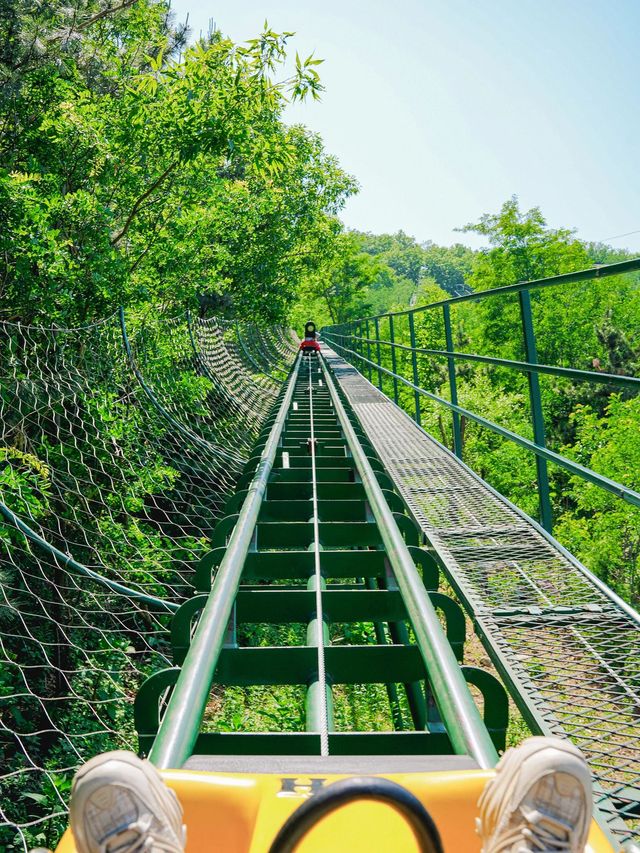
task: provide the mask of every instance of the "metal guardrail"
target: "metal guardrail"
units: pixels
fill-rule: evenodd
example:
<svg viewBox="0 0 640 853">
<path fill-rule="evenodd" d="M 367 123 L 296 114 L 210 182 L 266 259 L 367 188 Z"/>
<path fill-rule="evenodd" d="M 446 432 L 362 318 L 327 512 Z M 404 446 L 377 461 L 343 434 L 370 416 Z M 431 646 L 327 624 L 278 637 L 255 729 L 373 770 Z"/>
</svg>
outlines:
<svg viewBox="0 0 640 853">
<path fill-rule="evenodd" d="M 638 836 L 638 810 L 640 783 L 640 748 L 637 736 L 639 615 L 528 516 L 493 489 L 457 457 L 415 423 L 412 418 L 338 354 L 325 351 L 327 363 L 348 406 L 424 534 L 437 561 L 473 621 L 476 632 L 533 733 L 568 737 L 585 752 L 593 773 L 597 819 L 607 834 L 613 833 L 618 843 Z"/>
<path fill-rule="evenodd" d="M 158 671 L 143 684 L 136 699 L 136 727 L 151 761 L 159 767 L 182 767 L 194 751 L 207 755 L 363 755 L 454 754 L 471 757 L 482 768 L 494 767 L 504 739 L 508 715 L 506 694 L 492 675 L 474 667 L 461 667 L 464 630 L 462 612 L 444 595 L 434 591 L 438 583 L 427 553 L 418 547 L 418 530 L 408 517 L 381 466 L 342 399 L 321 357 L 314 353 L 299 357 L 242 477 L 213 536 L 211 553 L 203 558 L 196 582 L 198 589 L 207 589 L 213 565 L 218 566 L 210 593 L 185 601 L 171 624 L 175 667 Z M 305 731 L 223 733 L 202 731 L 212 683 L 217 677 L 222 685 L 306 685 Z M 341 731 L 333 719 L 334 686 L 343 684 L 386 685 L 393 731 Z M 229 620 L 235 624 L 306 622 L 306 643 L 262 647 L 229 645 Z M 331 625 L 362 621 L 373 623 L 377 643 L 331 644 Z M 481 715 L 467 685 L 478 687 L 484 699 Z M 399 702 L 396 687 L 405 687 L 406 708 Z M 284 589 L 277 580 L 298 578 L 298 583 Z M 274 585 L 251 586 L 256 578 L 276 581 Z M 404 621 L 408 616 L 416 639 L 412 641 Z M 446 628 L 442 629 L 438 613 L 444 615 Z M 407 728 L 407 708 L 413 723 Z"/>
<path fill-rule="evenodd" d="M 385 551 L 404 601 L 431 683 L 435 700 L 456 754 L 471 755 L 482 769 L 494 767 L 499 757 L 473 699 L 420 576 L 375 474 L 350 421 L 325 363 L 321 360 L 322 369 L 334 408 L 364 487 L 371 510 L 380 531 Z"/>
<path fill-rule="evenodd" d="M 260 460 L 209 595 L 174 689 L 169 700 L 149 757 L 155 765 L 162 768 L 181 767 L 190 755 L 200 730 L 215 670 L 222 647 L 247 553 L 251 545 L 263 498 L 293 394 L 300 363 L 298 356 Z"/>
<path fill-rule="evenodd" d="M 462 460 L 461 416 L 466 417 L 535 454 L 541 525 L 548 531 L 552 531 L 552 513 L 547 462 L 551 462 L 636 506 L 640 506 L 640 493 L 608 478 L 547 448 L 539 378 L 539 373 L 584 382 L 604 383 L 627 389 L 640 390 L 640 378 L 538 363 L 538 359 L 530 293 L 535 290 L 596 279 L 640 270 L 640 258 L 552 277 L 471 293 L 407 310 L 369 317 L 323 328 L 321 335 L 342 355 L 354 357 L 371 371 L 377 371 L 379 388 L 384 374 L 392 378 L 394 400 L 397 404 L 399 383 L 412 389 L 414 393 L 414 419 L 421 424 L 421 397 L 426 397 L 449 409 L 452 413 L 453 451 Z M 528 378 L 533 440 L 520 435 L 459 405 L 455 362 L 460 360 L 484 363 L 526 373 Z M 451 317 L 451 305 L 512 294 L 518 295 L 525 362 L 454 350 Z M 447 400 L 419 386 L 419 360 L 422 354 L 446 359 L 451 400 Z M 417 347 L 415 315 L 441 308 L 446 349 Z M 398 372 L 397 351 L 411 353 L 411 380 Z M 396 341 L 396 322 L 399 317 L 408 317 L 409 345 Z M 382 365 L 382 346 L 391 350 L 391 369 Z M 388 325 L 388 339 L 381 337 L 379 324 L 384 320 Z M 375 333 L 371 338 L 371 324 Z"/>
</svg>

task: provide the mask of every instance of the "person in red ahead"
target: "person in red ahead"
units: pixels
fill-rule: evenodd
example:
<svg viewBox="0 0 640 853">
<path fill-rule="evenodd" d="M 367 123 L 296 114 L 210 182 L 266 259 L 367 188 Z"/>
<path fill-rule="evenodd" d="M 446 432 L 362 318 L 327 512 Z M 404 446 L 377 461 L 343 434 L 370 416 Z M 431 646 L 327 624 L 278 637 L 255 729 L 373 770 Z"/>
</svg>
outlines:
<svg viewBox="0 0 640 853">
<path fill-rule="evenodd" d="M 305 337 L 300 344 L 300 349 L 303 351 L 307 351 L 311 350 L 316 351 L 320 351 L 320 346 L 316 338 L 316 325 L 312 321 L 308 321 L 305 326 Z"/>
</svg>

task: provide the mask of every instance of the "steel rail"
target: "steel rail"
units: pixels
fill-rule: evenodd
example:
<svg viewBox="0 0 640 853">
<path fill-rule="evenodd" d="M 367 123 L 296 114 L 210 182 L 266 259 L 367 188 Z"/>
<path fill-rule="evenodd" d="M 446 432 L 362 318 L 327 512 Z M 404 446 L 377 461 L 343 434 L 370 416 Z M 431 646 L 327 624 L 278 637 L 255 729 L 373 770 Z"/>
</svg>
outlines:
<svg viewBox="0 0 640 853">
<path fill-rule="evenodd" d="M 464 416 L 519 445 L 539 456 L 557 465 L 591 483 L 598 486 L 620 498 L 631 505 L 640 506 L 640 493 L 628 488 L 573 461 L 511 431 L 470 411 L 422 388 L 403 377 L 372 361 L 355 351 L 331 341 L 333 345 L 363 361 L 367 362 L 408 387 L 416 393 L 427 397 L 459 414 Z"/>
<path fill-rule="evenodd" d="M 321 357 L 320 362 L 330 396 L 381 535 L 389 562 L 401 593 L 425 664 L 435 700 L 455 753 L 469 755 L 484 769 L 495 767 L 498 756 L 488 731 L 481 717 L 450 645 L 442 629 L 437 615 L 372 468 L 346 412 L 325 362 Z"/>
<path fill-rule="evenodd" d="M 331 687 L 327 683 L 326 672 L 325 645 L 329 640 L 328 627 L 324 619 L 322 594 L 324 582 L 321 566 L 319 516 L 317 481 L 316 446 L 313 400 L 313 368 L 311 356 L 306 354 L 305 359 L 309 384 L 309 407 L 311 472 L 312 486 L 314 575 L 309 579 L 308 588 L 315 592 L 315 617 L 309 624 L 307 631 L 307 645 L 317 645 L 318 678 L 308 686 L 306 706 L 307 710 L 307 722 L 311 731 L 320 730 L 320 755 L 329 756 L 329 728 L 332 716 L 330 710 L 332 706 Z"/>
<path fill-rule="evenodd" d="M 345 339 L 374 343 L 425 355 L 486 363 L 491 365 L 505 367 L 528 373 L 541 373 L 580 381 L 619 385 L 640 390 L 640 377 L 629 376 L 577 369 L 494 357 L 448 350 L 431 349 L 422 347 L 413 347 L 393 341 L 389 341 L 382 339 L 369 341 L 365 338 L 360 338 L 353 335 L 330 331 L 329 335 Z"/>
<path fill-rule="evenodd" d="M 196 741 L 209 697 L 211 686 L 247 555 L 251 545 L 268 481 L 275 459 L 282 432 L 291 404 L 300 365 L 300 354 L 296 360 L 283 398 L 227 546 L 180 672 L 149 754 L 150 761 L 160 768 L 180 768 L 190 756 Z"/>
<path fill-rule="evenodd" d="M 378 319 L 382 319 L 388 316 L 398 317 L 421 312 L 445 305 L 449 305 L 478 300 L 491 296 L 496 296 L 515 293 L 528 289 L 538 289 L 565 284 L 591 280 L 640 270 L 640 258 L 635 258 L 630 260 L 606 265 L 597 265 L 586 269 L 544 278 L 521 282 L 469 293 L 430 303 L 426 305 L 395 312 L 360 318 L 351 322 L 356 323 Z"/>
</svg>

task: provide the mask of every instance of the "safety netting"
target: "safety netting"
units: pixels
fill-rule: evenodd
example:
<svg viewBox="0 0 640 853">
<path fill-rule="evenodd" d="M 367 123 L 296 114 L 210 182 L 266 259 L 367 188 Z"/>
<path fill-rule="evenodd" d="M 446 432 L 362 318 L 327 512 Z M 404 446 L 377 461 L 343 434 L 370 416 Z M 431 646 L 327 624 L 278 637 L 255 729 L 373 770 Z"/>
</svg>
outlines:
<svg viewBox="0 0 640 853">
<path fill-rule="evenodd" d="M 226 496 L 232 491 L 292 360 L 296 344 L 288 330 L 190 316 L 122 313 L 82 329 L 39 328 L 0 323 L 0 850 L 27 850 L 30 846 L 54 844 L 66 822 L 67 800 L 74 771 L 87 758 L 112 748 L 136 749 L 132 704 L 139 684 L 148 674 L 170 664 L 168 628 L 171 614 L 194 591 L 191 582 L 197 561 L 206 550 Z"/>
<path fill-rule="evenodd" d="M 372 385 L 352 366 L 327 350 L 334 373 L 386 469 L 425 534 L 446 575 L 466 607 L 487 650 L 510 686 L 533 732 L 569 738 L 584 752 L 593 774 L 594 801 L 614 838 L 621 844 L 640 841 L 640 741 L 638 723 L 640 704 L 640 620 L 636 613 L 595 578 L 587 569 L 463 464 Z"/>
</svg>

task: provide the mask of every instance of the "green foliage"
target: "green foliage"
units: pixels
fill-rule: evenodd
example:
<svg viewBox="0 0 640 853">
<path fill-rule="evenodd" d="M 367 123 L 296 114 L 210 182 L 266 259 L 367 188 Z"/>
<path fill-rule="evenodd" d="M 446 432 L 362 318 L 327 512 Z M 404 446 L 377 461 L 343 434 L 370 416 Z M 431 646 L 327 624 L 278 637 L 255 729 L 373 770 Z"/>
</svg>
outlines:
<svg viewBox="0 0 640 853">
<path fill-rule="evenodd" d="M 363 310 L 368 311 L 370 307 L 366 302 L 368 290 L 382 272 L 382 264 L 362 250 L 357 235 L 349 232 L 337 235 L 332 256 L 312 279 L 308 280 L 305 290 L 313 299 L 321 298 L 332 323 L 357 317 Z M 306 306 L 301 306 L 303 310 L 308 310 Z"/>
<path fill-rule="evenodd" d="M 457 294 L 468 290 L 463 280 L 470 270 L 474 253 L 466 247 L 457 244 L 451 247 L 440 247 L 429 241 L 421 245 L 401 230 L 395 234 L 374 235 L 355 231 L 338 234 L 333 247 L 333 255 L 327 256 L 316 274 L 303 280 L 292 316 L 297 329 L 310 316 L 314 316 L 319 327 L 425 303 L 428 286 L 434 285 L 439 288 L 443 299 L 449 294 Z"/>
<path fill-rule="evenodd" d="M 640 601 L 640 510 L 622 501 L 615 496 L 577 477 L 571 477 L 564 491 L 565 510 L 558 520 L 557 535 L 603 579 L 627 600 Z M 570 417 L 575 429 L 576 440 L 572 446 L 563 448 L 565 453 L 587 467 L 640 491 L 640 397 L 624 400 L 618 394 L 612 396 L 602 417 L 588 406 L 578 405 Z"/>
<path fill-rule="evenodd" d="M 0 281 L 4 316 L 31 322 L 40 318 L 70 326 L 105 316 L 116 304 L 183 303 L 204 295 L 226 295 L 236 312 L 278 320 L 286 313 L 302 274 L 316 270 L 329 251 L 336 232 L 334 217 L 356 185 L 325 152 L 319 138 L 301 127 L 285 127 L 281 115 L 287 101 L 319 96 L 322 89 L 317 70 L 320 59 L 297 57 L 293 74 L 281 80 L 291 33 L 276 33 L 266 25 L 263 34 L 240 46 L 216 31 L 186 49 L 184 28 L 172 24 L 168 2 L 144 0 L 112 7 L 90 0 L 76 0 L 75 5 L 21 3 L 0 13 L 0 77 L 4 82 L 0 103 L 0 213 L 3 223 L 0 246 L 5 263 Z"/>
<path fill-rule="evenodd" d="M 576 240 L 572 230 L 549 228 L 539 208 L 523 212 L 514 196 L 495 214 L 489 214 L 461 230 L 482 235 L 488 242 L 487 248 L 475 253 L 457 246 L 447 250 L 428 244 L 419 245 L 405 235 L 358 235 L 363 248 L 384 265 L 374 282 L 354 290 L 353 299 L 359 301 L 360 315 L 440 302 L 453 287 L 447 271 L 462 275 L 461 290 L 488 289 L 590 267 L 594 264 L 628 259 L 630 253 Z M 613 374 L 637 376 L 640 363 L 640 274 L 631 274 L 530 291 L 539 362 Z M 631 390 L 622 391 L 611 383 L 586 383 L 542 375 L 540 380 L 547 445 L 614 480 L 638 490 L 640 403 Z M 549 469 L 556 533 L 560 540 L 629 601 L 640 601 L 638 585 L 640 515 L 636 508 L 550 464 Z M 455 368 L 459 405 L 526 438 L 533 439 L 527 374 L 456 358 Z M 464 416 L 460 418 L 463 460 L 533 517 L 539 515 L 534 455 Z M 518 294 L 451 305 L 453 348 L 457 351 L 518 360 L 525 360 Z M 447 363 L 443 357 L 421 353 L 418 358 L 418 385 L 444 400 L 451 399 Z M 417 347 L 434 350 L 446 349 L 442 310 L 437 307 L 414 313 Z M 452 450 L 452 413 L 443 406 L 423 396 L 420 400 L 422 425 Z M 406 347 L 410 344 L 408 318 L 401 314 L 394 320 L 395 341 Z M 364 323 L 347 346 L 376 360 L 376 344 L 359 343 L 356 336 L 367 336 Z M 361 369 L 389 395 L 394 393 L 393 381 L 365 365 Z M 401 376 L 413 378 L 410 353 L 397 349 L 396 366 Z M 414 391 L 399 384 L 398 401 L 412 415 L 415 410 Z M 382 344 L 380 350 L 383 367 L 392 368 L 390 349 Z M 389 341 L 388 319 L 379 322 L 381 341 Z M 341 315 L 347 321 L 354 311 Z"/>
<path fill-rule="evenodd" d="M 49 467 L 33 454 L 23 452 L 15 447 L 0 447 L 0 496 L 15 513 L 36 520 L 46 512 L 51 490 Z"/>
<path fill-rule="evenodd" d="M 588 266 L 589 258 L 584 244 L 573 238 L 574 232 L 569 229 L 549 229 L 539 208 L 533 208 L 525 213 L 521 212 L 517 197 L 513 197 L 504 203 L 499 214 L 484 214 L 478 223 L 465 225 L 461 230 L 465 233 L 475 233 L 486 238 L 491 247 L 478 253 L 469 281 L 475 290 L 487 289 L 520 281 L 529 281 Z"/>
</svg>

